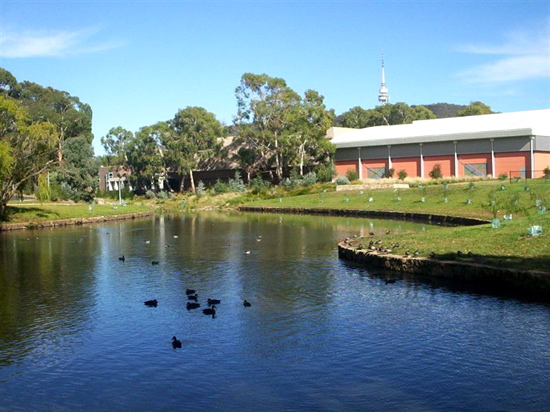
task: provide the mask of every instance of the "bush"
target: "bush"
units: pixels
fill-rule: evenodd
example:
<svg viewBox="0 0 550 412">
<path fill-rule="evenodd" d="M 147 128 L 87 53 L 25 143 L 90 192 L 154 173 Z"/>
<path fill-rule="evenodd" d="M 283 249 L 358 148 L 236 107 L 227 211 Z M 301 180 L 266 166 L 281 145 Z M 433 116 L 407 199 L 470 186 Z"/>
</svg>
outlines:
<svg viewBox="0 0 550 412">
<path fill-rule="evenodd" d="M 359 177 L 358 172 L 354 169 L 348 169 L 346 172 L 346 176 L 349 181 L 351 182 L 359 179 Z"/>
<path fill-rule="evenodd" d="M 147 199 L 151 199 L 155 198 L 155 193 L 151 190 L 147 190 L 145 194 L 145 198 Z"/>
<path fill-rule="evenodd" d="M 399 180 L 403 180 L 408 176 L 407 172 L 403 169 L 398 172 L 398 178 Z"/>
<path fill-rule="evenodd" d="M 203 196 L 206 192 L 206 190 L 204 182 L 201 179 L 198 183 L 196 190 L 196 194 L 199 196 Z"/>
<path fill-rule="evenodd" d="M 335 182 L 338 185 L 348 185 L 350 184 L 350 180 L 346 177 L 341 176 L 337 178 Z"/>
<path fill-rule="evenodd" d="M 429 172 L 429 174 L 430 178 L 434 179 L 438 179 L 442 178 L 441 166 L 439 164 L 435 164 L 431 172 Z"/>
<path fill-rule="evenodd" d="M 508 177 L 507 173 L 502 173 L 498 175 L 498 180 L 503 181 L 507 180 L 508 178 Z"/>
<path fill-rule="evenodd" d="M 229 192 L 229 186 L 221 181 L 219 178 L 216 182 L 212 189 L 215 195 L 216 194 L 220 194 Z"/>
<path fill-rule="evenodd" d="M 246 191 L 246 187 L 242 179 L 239 171 L 237 171 L 236 170 L 234 179 L 229 179 L 228 183 L 228 187 L 229 191 L 234 192 L 242 192 Z"/>
<path fill-rule="evenodd" d="M 310 172 L 303 177 L 301 183 L 303 186 L 308 187 L 313 185 L 318 181 L 317 176 L 315 172 Z"/>
<path fill-rule="evenodd" d="M 390 168 L 390 170 L 389 168 L 385 174 L 385 177 L 388 178 L 393 178 L 395 171 L 395 169 L 394 168 Z"/>
<path fill-rule="evenodd" d="M 252 180 L 250 184 L 252 191 L 252 193 L 256 194 L 265 193 L 267 190 L 271 185 L 270 181 L 263 180 L 261 176 L 258 175 Z"/>
<path fill-rule="evenodd" d="M 157 193 L 157 198 L 163 200 L 167 199 L 168 197 L 169 199 L 169 195 L 168 193 L 164 191 L 161 191 Z"/>
<path fill-rule="evenodd" d="M 331 182 L 334 177 L 335 173 L 335 169 L 334 164 L 331 163 L 327 164 L 319 164 L 315 169 L 316 174 L 319 182 Z"/>
</svg>

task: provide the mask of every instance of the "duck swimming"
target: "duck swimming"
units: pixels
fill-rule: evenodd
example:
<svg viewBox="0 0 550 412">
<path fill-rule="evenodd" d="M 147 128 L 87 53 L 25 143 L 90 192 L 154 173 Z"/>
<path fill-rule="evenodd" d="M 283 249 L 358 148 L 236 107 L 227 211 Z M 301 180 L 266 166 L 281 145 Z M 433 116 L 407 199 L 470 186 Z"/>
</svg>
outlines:
<svg viewBox="0 0 550 412">
<path fill-rule="evenodd" d="M 148 300 L 144 302 L 145 305 L 149 307 L 157 307 L 158 303 L 159 302 L 155 299 L 151 300 Z"/>
<path fill-rule="evenodd" d="M 244 300 L 243 305 L 245 307 L 251 307 L 251 303 L 246 300 Z"/>
<path fill-rule="evenodd" d="M 213 317 L 216 313 L 215 306 L 212 306 L 212 307 L 204 309 L 203 310 L 203 314 L 208 315 L 212 315 Z"/>
<path fill-rule="evenodd" d="M 200 304 L 196 302 L 187 302 L 186 309 L 189 310 L 195 309 L 200 307 Z"/>
<path fill-rule="evenodd" d="M 207 299 L 207 302 L 209 306 L 216 305 L 221 303 L 221 301 L 217 299 L 209 299 L 211 298 Z"/>
<path fill-rule="evenodd" d="M 181 348 L 182 348 L 182 344 L 181 341 L 176 338 L 176 336 L 173 336 L 172 341 L 172 345 L 174 349 Z"/>
</svg>

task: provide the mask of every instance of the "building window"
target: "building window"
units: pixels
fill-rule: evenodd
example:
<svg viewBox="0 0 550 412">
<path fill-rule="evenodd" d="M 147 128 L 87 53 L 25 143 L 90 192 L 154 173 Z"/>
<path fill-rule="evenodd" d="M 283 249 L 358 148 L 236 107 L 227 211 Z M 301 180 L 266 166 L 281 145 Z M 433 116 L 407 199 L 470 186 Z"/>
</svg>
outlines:
<svg viewBox="0 0 550 412">
<path fill-rule="evenodd" d="M 384 167 L 377 167 L 371 168 L 367 167 L 367 176 L 368 178 L 377 179 L 383 178 L 386 174 L 386 168 Z"/>
<path fill-rule="evenodd" d="M 487 175 L 487 163 L 472 163 L 470 164 L 464 164 L 464 176 L 469 176 L 486 177 Z"/>
</svg>

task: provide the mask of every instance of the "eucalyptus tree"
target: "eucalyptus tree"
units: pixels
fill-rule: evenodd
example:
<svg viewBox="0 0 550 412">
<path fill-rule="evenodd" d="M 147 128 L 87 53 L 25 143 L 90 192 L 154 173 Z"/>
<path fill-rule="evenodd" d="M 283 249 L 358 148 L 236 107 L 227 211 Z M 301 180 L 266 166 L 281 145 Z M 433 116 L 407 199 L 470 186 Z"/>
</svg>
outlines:
<svg viewBox="0 0 550 412">
<path fill-rule="evenodd" d="M 58 165 L 62 165 L 63 159 L 63 147 L 66 141 L 71 138 L 79 137 L 89 145 L 91 146 L 93 138 L 91 123 L 92 123 L 92 111 L 89 105 L 81 102 L 78 97 L 72 96 L 69 93 L 40 85 L 29 81 L 24 81 L 18 85 L 19 100 L 28 108 L 30 117 L 36 121 L 48 121 L 56 126 L 58 138 L 57 145 L 57 161 Z"/>
<path fill-rule="evenodd" d="M 164 148 L 164 154 L 165 160 L 173 170 L 179 173 L 182 178 L 180 185 L 180 192 L 183 191 L 184 177 L 190 175 L 191 189 L 195 193 L 195 185 L 193 173 L 201 161 L 217 156 L 220 150 L 221 146 L 219 139 L 223 134 L 223 126 L 216 118 L 214 114 L 201 107 L 188 107 L 178 111 L 175 115 L 173 119 L 169 121 L 170 131 L 163 134 L 161 142 Z"/>
<path fill-rule="evenodd" d="M 299 168 L 299 174 L 303 175 L 305 165 L 315 163 L 329 161 L 331 156 L 335 153 L 336 147 L 326 139 L 326 132 L 331 126 L 333 121 L 334 115 L 332 111 L 327 110 L 324 104 L 324 97 L 314 90 L 306 90 L 298 112 L 298 117 L 295 121 L 297 126 L 296 132 L 289 148 L 289 155 L 287 159 L 290 165 L 297 164 Z"/>
<path fill-rule="evenodd" d="M 472 102 L 462 110 L 458 111 L 456 116 L 459 117 L 478 115 L 490 114 L 494 113 L 491 108 L 491 107 L 479 101 L 474 101 L 476 102 Z"/>
<path fill-rule="evenodd" d="M 168 133 L 168 126 L 166 122 L 159 122 L 155 125 L 142 127 L 128 143 L 125 148 L 125 152 L 127 157 L 127 163 L 131 170 L 131 179 L 138 190 L 146 190 L 152 187 L 155 178 L 163 177 L 166 175 L 164 166 L 162 149 L 160 143 L 163 134 Z"/>
<path fill-rule="evenodd" d="M 288 145 L 284 145 L 297 132 L 297 120 L 300 109 L 300 96 L 288 87 L 284 79 L 271 77 L 265 74 L 259 74 L 246 73 L 242 76 L 240 85 L 236 89 L 238 108 L 236 119 L 239 129 L 240 138 L 247 147 L 251 147 L 259 153 L 259 167 L 269 168 L 274 165 L 277 178 L 281 180 L 283 176 L 283 169 L 285 162 L 285 157 L 288 153 Z"/>
<path fill-rule="evenodd" d="M 0 96 L 0 217 L 4 220 L 8 201 L 26 182 L 47 170 L 56 160 L 56 151 L 58 136 L 56 126 L 48 121 L 38 122 L 33 122 L 26 108 L 17 100 L 1 95 Z"/>
<path fill-rule="evenodd" d="M 106 135 L 101 137 L 101 143 L 106 152 L 106 156 L 109 166 L 124 166 L 127 162 L 127 158 L 126 149 L 128 144 L 134 137 L 133 133 L 119 126 L 110 129 Z"/>
<path fill-rule="evenodd" d="M 355 107 L 344 113 L 338 116 L 335 125 L 339 126 L 355 128 L 364 128 L 368 127 L 390 125 L 409 124 L 416 120 L 435 119 L 436 115 L 423 105 L 411 107 L 407 104 L 399 101 L 398 103 L 381 105 L 369 110 L 364 110 L 359 107 Z"/>
<path fill-rule="evenodd" d="M 336 126 L 359 129 L 369 127 L 369 110 L 364 109 L 359 106 L 355 106 L 342 114 L 336 117 L 334 124 Z"/>
</svg>

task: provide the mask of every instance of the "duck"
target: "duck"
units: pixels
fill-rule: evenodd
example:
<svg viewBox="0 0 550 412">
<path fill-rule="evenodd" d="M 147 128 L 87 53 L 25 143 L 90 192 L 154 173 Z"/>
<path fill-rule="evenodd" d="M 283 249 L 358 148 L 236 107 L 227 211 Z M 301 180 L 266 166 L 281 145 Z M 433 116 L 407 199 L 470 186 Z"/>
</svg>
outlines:
<svg viewBox="0 0 550 412">
<path fill-rule="evenodd" d="M 187 295 L 191 295 L 196 294 L 196 290 L 192 289 L 186 289 L 186 293 Z"/>
<path fill-rule="evenodd" d="M 196 294 L 194 295 L 189 295 L 187 296 L 188 300 L 194 300 L 196 303 L 198 300 L 198 295 Z"/>
<path fill-rule="evenodd" d="M 217 299 L 209 299 L 211 298 L 207 299 L 207 302 L 209 306 L 211 306 L 216 305 L 221 303 L 221 301 Z"/>
<path fill-rule="evenodd" d="M 247 250 L 243 253 L 246 255 L 252 254 L 251 253 L 251 251 L 249 250 Z"/>
<path fill-rule="evenodd" d="M 181 348 L 182 348 L 182 344 L 181 341 L 176 338 L 176 336 L 173 336 L 172 341 L 172 345 L 174 349 Z"/>
<path fill-rule="evenodd" d="M 161 262 L 153 260 L 151 263 L 153 264 L 151 265 L 157 265 Z"/>
<path fill-rule="evenodd" d="M 396 283 L 396 280 L 394 279 L 386 279 L 385 282 L 385 284 L 392 284 Z"/>
<path fill-rule="evenodd" d="M 195 309 L 200 307 L 200 303 L 194 302 L 187 302 L 186 309 L 189 310 Z"/>
<path fill-rule="evenodd" d="M 118 260 L 124 262 L 125 260 L 125 256 L 123 255 L 119 257 Z"/>
<path fill-rule="evenodd" d="M 155 299 L 151 300 L 148 300 L 144 302 L 145 305 L 149 307 L 157 307 L 158 303 L 159 302 Z"/>
<path fill-rule="evenodd" d="M 212 307 L 204 309 L 203 310 L 203 314 L 208 315 L 212 315 L 213 317 L 216 313 L 215 306 L 212 306 Z"/>
<path fill-rule="evenodd" d="M 246 307 L 251 307 L 251 303 L 246 300 L 243 301 L 243 306 Z"/>
</svg>

